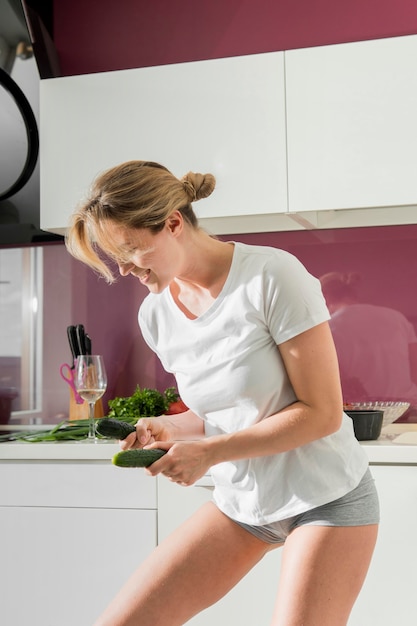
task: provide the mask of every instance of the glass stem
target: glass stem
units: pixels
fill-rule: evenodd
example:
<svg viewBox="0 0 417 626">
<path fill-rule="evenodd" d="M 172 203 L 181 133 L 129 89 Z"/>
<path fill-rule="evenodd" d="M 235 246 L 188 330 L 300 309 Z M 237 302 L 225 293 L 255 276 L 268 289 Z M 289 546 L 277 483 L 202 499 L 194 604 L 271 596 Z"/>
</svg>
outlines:
<svg viewBox="0 0 417 626">
<path fill-rule="evenodd" d="M 89 403 L 89 426 L 88 439 L 91 441 L 95 442 L 95 421 L 94 414 L 95 402 L 91 402 L 93 403 Z"/>
</svg>

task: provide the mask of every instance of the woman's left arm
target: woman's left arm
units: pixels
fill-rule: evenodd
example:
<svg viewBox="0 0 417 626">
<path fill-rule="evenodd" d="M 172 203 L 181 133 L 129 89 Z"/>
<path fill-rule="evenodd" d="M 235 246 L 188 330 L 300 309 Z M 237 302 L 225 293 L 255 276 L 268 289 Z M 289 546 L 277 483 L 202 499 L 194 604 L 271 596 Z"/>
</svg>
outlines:
<svg viewBox="0 0 417 626">
<path fill-rule="evenodd" d="M 243 430 L 226 435 L 214 436 L 200 442 L 211 458 L 211 464 L 232 460 L 275 454 L 290 450 L 331 434 L 340 428 L 343 410 L 343 404 L 336 350 L 328 323 L 324 322 L 278 346 L 282 358 L 297 399 L 294 403 L 264 420 Z"/>
</svg>

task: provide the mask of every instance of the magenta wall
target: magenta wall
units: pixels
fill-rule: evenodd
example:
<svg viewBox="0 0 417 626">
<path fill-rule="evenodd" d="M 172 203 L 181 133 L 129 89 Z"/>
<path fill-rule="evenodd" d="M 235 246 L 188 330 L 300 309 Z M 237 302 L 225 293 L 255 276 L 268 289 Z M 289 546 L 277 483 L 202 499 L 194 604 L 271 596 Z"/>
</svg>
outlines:
<svg viewBox="0 0 417 626">
<path fill-rule="evenodd" d="M 118 281 L 110 286 L 85 266 L 74 259 L 67 252 L 63 243 L 43 246 L 43 344 L 42 348 L 43 382 L 42 414 L 45 422 L 57 423 L 68 416 L 70 392 L 68 386 L 60 377 L 59 368 L 62 363 L 73 364 L 66 330 L 69 325 L 83 324 L 91 338 L 93 352 L 104 356 L 108 378 L 108 388 L 102 403 L 107 407 L 107 400 L 117 396 L 131 395 L 138 383 L 141 387 L 157 387 L 157 364 L 154 356 L 146 346 L 138 330 L 137 321 L 137 309 L 147 291 L 138 281 L 130 277 Z"/>
<path fill-rule="evenodd" d="M 320 277 L 329 272 L 355 274 L 358 278 L 357 293 L 358 301 L 362 304 L 374 305 L 377 309 L 362 311 L 353 325 L 339 321 L 339 332 L 344 334 L 336 340 L 340 363 L 344 366 L 342 379 L 345 401 L 361 402 L 373 400 L 403 400 L 411 403 L 411 408 L 401 421 L 417 421 L 417 369 L 412 373 L 409 366 L 409 356 L 403 345 L 404 332 L 402 326 L 409 323 L 413 339 L 417 342 L 417 225 L 359 228 L 238 235 L 234 239 L 246 242 L 273 246 L 287 250 L 299 258 L 313 275 Z M 390 319 L 398 313 L 405 317 L 399 324 Z M 362 389 L 352 385 L 351 380 L 359 376 Z M 348 344 L 350 354 L 345 354 L 342 347 Z M 392 309 L 393 314 L 385 309 Z"/>
<path fill-rule="evenodd" d="M 137 384 L 162 390 L 174 384 L 172 377 L 166 374 L 143 341 L 137 325 L 137 311 L 148 290 L 132 277 L 121 278 L 113 285 L 108 285 L 87 268 L 70 257 L 62 246 L 45 247 L 45 283 L 44 287 L 45 307 L 44 328 L 45 332 L 44 361 L 49 364 L 50 372 L 45 376 L 46 386 L 44 408 L 49 418 L 67 410 L 66 388 L 58 373 L 60 363 L 68 360 L 70 356 L 66 335 L 66 325 L 83 323 L 93 340 L 93 350 L 104 355 L 109 377 L 109 384 L 105 400 L 118 395 L 131 395 Z M 247 243 L 269 245 L 284 249 L 296 255 L 313 275 L 319 277 L 329 272 L 355 273 L 360 277 L 358 296 L 361 302 L 392 309 L 401 313 L 417 331 L 417 225 L 401 226 L 230 235 L 223 238 Z M 406 418 L 411 421 L 417 421 L 417 402 L 412 394 L 404 394 L 399 387 L 394 399 L 411 401 L 415 407 Z M 405 361 L 400 361 L 395 346 L 384 358 L 389 368 L 400 371 Z M 380 345 L 367 351 L 362 358 L 365 372 L 372 367 L 373 353 L 382 350 Z M 386 398 L 387 376 L 381 374 L 376 393 L 378 399 Z M 357 396 L 356 401 L 365 399 Z"/>
<path fill-rule="evenodd" d="M 212 0 L 122 0 L 118 2 L 111 0 L 54 0 L 55 41 L 64 75 L 96 72 L 257 53 L 417 33 L 417 3 L 413 0 L 352 0 L 348 2 L 333 0 Z"/>
<path fill-rule="evenodd" d="M 89 73 L 256 53 L 411 34 L 417 33 L 417 3 L 413 0 L 353 0 L 346 2 L 331 0 L 259 0 L 255 1 L 233 0 L 155 0 L 148 2 L 133 0 L 112 1 L 54 0 L 55 39 L 63 75 Z M 393 308 L 403 313 L 412 324 L 417 328 L 417 226 L 389 227 L 238 235 L 229 239 L 276 246 L 289 250 L 299 257 L 314 275 L 319 276 L 330 271 L 354 271 L 361 275 L 360 297 L 366 302 Z M 86 273 L 74 286 L 74 293 L 80 294 L 80 284 L 84 285 L 84 298 L 78 300 L 82 315 L 93 324 L 100 348 L 111 362 L 113 380 L 111 392 L 129 392 L 137 377 L 162 389 L 172 383 L 172 379 L 163 372 L 138 337 L 136 310 L 146 292 L 131 283 L 109 287 Z M 385 384 L 381 377 L 379 394 L 384 398 Z M 417 410 L 408 419 L 417 422 Z"/>
<path fill-rule="evenodd" d="M 231 235 L 223 239 L 273 246 L 286 250 L 299 258 L 314 276 L 320 277 L 329 272 L 350 273 L 358 275 L 359 280 L 357 294 L 360 302 L 391 309 L 402 314 L 410 324 L 413 334 L 417 332 L 417 225 L 357 228 Z M 348 397 L 345 401 L 396 400 L 410 401 L 412 407 L 402 420 L 417 421 L 417 385 L 407 386 L 403 384 L 408 373 L 408 356 L 398 350 L 402 336 L 394 336 L 399 330 L 386 325 L 374 329 L 372 319 L 369 334 L 378 334 L 377 344 L 370 342 L 363 351 L 360 346 L 360 368 L 364 391 Z M 362 319 L 356 328 L 347 330 L 346 340 L 353 343 L 362 329 Z M 171 384 L 171 380 L 157 364 L 157 381 L 160 386 Z M 356 371 L 348 370 L 342 378 L 343 390 L 349 390 L 348 381 L 357 375 Z M 375 371 L 380 372 L 380 376 L 372 386 L 372 395 L 368 390 L 368 378 L 372 378 Z M 397 377 L 400 372 L 403 378 L 397 383 Z M 344 362 L 343 355 L 339 354 L 340 360 Z"/>
</svg>

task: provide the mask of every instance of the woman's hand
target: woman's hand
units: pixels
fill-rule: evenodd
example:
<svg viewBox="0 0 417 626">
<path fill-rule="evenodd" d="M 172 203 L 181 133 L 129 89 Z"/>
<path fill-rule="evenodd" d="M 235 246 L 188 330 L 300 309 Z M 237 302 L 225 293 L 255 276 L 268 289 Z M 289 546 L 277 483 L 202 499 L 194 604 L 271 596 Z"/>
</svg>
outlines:
<svg viewBox="0 0 417 626">
<path fill-rule="evenodd" d="M 206 474 L 211 465 L 208 448 L 204 439 L 198 441 L 156 442 L 146 447 L 150 449 L 157 448 L 167 450 L 167 454 L 162 457 L 150 465 L 144 470 L 151 476 L 155 476 L 161 473 L 172 481 L 185 486 L 191 485 Z"/>
<path fill-rule="evenodd" d="M 189 410 L 183 413 L 172 415 L 165 415 L 149 418 L 141 418 L 136 425 L 136 432 L 131 433 L 126 439 L 120 441 L 120 445 L 123 450 L 134 448 L 158 448 L 167 450 L 167 454 L 147 468 L 147 473 L 152 476 L 162 473 L 173 481 L 185 485 L 191 485 L 205 474 L 211 465 L 208 446 L 204 437 L 204 425 L 202 420 Z"/>
<path fill-rule="evenodd" d="M 163 415 L 162 416 L 147 418 L 140 418 L 136 425 L 136 432 L 131 433 L 125 439 L 120 441 L 120 447 L 124 450 L 134 448 L 142 448 L 157 441 L 172 441 L 175 437 L 175 433 L 177 429 L 175 425 L 175 418 Z"/>
</svg>

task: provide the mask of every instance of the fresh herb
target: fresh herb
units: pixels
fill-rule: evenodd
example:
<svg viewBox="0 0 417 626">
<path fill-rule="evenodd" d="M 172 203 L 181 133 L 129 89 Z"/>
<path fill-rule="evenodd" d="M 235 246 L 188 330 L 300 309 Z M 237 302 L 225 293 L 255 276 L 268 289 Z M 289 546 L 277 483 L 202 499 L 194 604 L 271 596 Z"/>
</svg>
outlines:
<svg viewBox="0 0 417 626">
<path fill-rule="evenodd" d="M 167 389 L 162 393 L 155 389 L 141 388 L 138 385 L 135 391 L 130 397 L 118 397 L 108 401 L 109 410 L 108 417 L 113 418 L 124 418 L 133 416 L 140 417 L 149 417 L 161 415 L 167 411 L 170 404 L 178 399 L 178 394 L 173 386 Z"/>
</svg>

